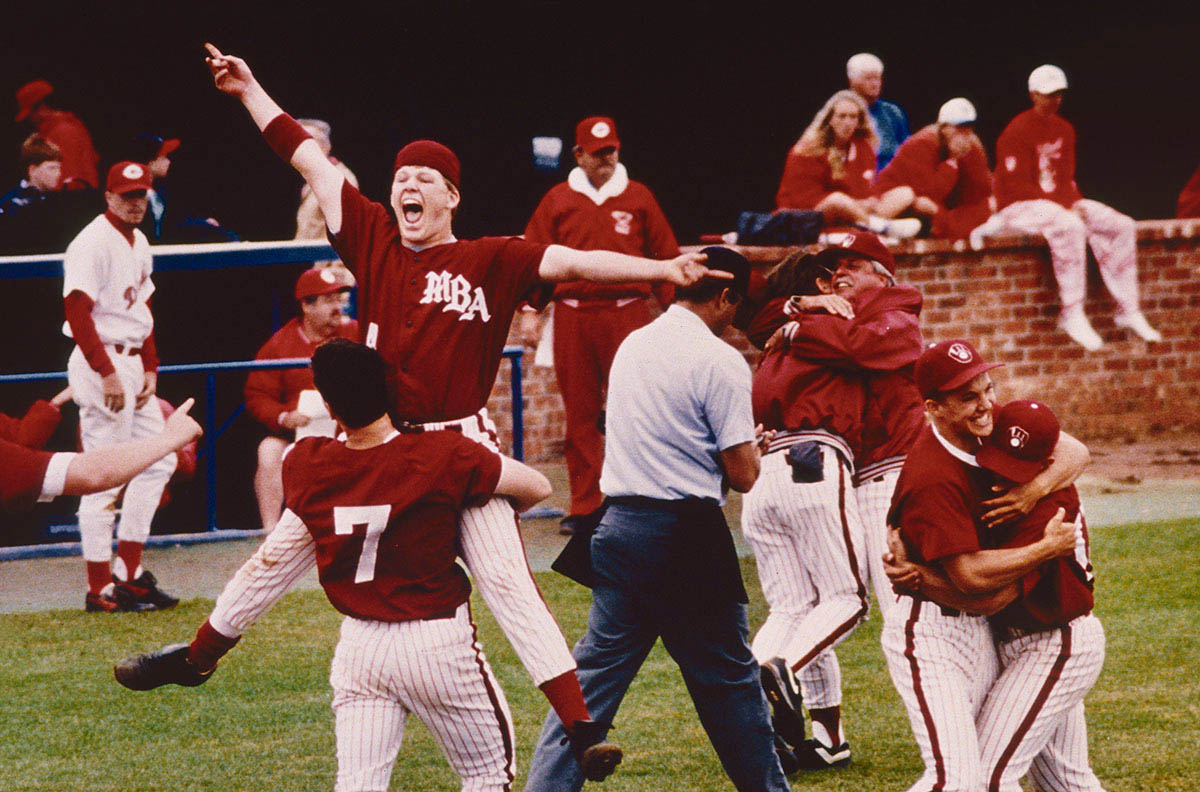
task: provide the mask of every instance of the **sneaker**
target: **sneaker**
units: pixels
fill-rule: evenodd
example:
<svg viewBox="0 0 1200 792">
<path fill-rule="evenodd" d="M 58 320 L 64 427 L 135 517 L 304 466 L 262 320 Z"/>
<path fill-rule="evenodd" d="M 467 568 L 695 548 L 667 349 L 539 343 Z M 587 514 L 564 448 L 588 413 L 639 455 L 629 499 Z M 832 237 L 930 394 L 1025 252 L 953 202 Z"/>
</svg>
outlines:
<svg viewBox="0 0 1200 792">
<path fill-rule="evenodd" d="M 1058 327 L 1074 341 L 1089 351 L 1098 351 L 1103 345 L 1103 341 L 1094 329 L 1082 310 L 1074 310 L 1059 317 Z"/>
<path fill-rule="evenodd" d="M 797 747 L 805 743 L 805 732 L 802 695 L 794 676 L 783 659 L 776 657 L 763 664 L 760 671 L 763 690 L 771 709 L 772 725 L 776 733 L 780 737 L 791 747 Z"/>
<path fill-rule="evenodd" d="M 885 230 L 883 233 L 896 239 L 909 239 L 915 237 L 920 233 L 922 226 L 920 218 L 897 218 L 887 221 Z"/>
<path fill-rule="evenodd" d="M 90 592 L 86 594 L 84 608 L 86 612 L 103 612 L 107 613 L 116 612 L 139 612 L 152 609 L 149 605 L 139 602 L 125 593 L 118 590 L 114 585 L 97 594 Z"/>
<path fill-rule="evenodd" d="M 143 570 L 141 575 L 129 582 L 122 581 L 114 577 L 115 594 L 119 600 L 123 596 L 145 606 L 144 610 L 158 610 L 170 608 L 178 604 L 179 600 L 158 588 L 156 578 L 147 570 Z"/>
<path fill-rule="evenodd" d="M 1145 341 L 1151 343 L 1162 342 L 1163 338 L 1160 332 L 1150 326 L 1146 318 L 1142 312 L 1138 311 L 1133 313 L 1123 314 L 1117 314 L 1114 318 L 1115 326 L 1128 329 Z"/>
<path fill-rule="evenodd" d="M 814 739 L 809 739 L 795 749 L 794 755 L 801 768 L 813 770 L 847 766 L 851 761 L 851 750 L 848 742 L 842 742 L 839 746 L 828 747 Z"/>
</svg>

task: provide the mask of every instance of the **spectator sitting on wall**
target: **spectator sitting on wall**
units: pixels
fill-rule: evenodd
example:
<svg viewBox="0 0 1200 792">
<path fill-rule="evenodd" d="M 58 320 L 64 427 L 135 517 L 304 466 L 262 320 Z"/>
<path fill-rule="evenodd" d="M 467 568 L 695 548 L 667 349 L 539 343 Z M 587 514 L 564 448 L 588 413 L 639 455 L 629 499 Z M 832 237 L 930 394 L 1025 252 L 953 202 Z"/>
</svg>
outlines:
<svg viewBox="0 0 1200 792">
<path fill-rule="evenodd" d="M 281 475 L 283 451 L 294 439 L 311 434 L 334 436 L 334 427 L 314 386 L 311 368 L 254 370 L 248 376 L 244 391 L 246 408 L 270 433 L 259 444 L 255 487 L 263 529 L 269 531 L 274 527 L 282 511 L 283 496 Z M 281 327 L 259 350 L 255 360 L 294 358 L 310 358 L 317 347 L 336 336 L 358 341 L 359 332 L 358 323 L 342 314 L 343 294 L 348 290 L 329 269 L 312 268 L 302 273 L 296 284 L 295 295 L 302 314 Z"/>
<path fill-rule="evenodd" d="M 18 109 L 15 119 L 18 123 L 27 119 L 33 124 L 40 135 L 59 147 L 62 160 L 62 180 L 64 188 L 71 189 L 83 187 L 97 189 L 100 184 L 97 167 L 100 158 L 93 145 L 91 137 L 83 123 L 72 113 L 52 108 L 46 100 L 54 91 L 53 85 L 44 80 L 35 80 L 20 87 L 16 94 Z"/>
<path fill-rule="evenodd" d="M 1070 338 L 1092 352 L 1104 344 L 1084 314 L 1088 244 L 1092 247 L 1104 282 L 1117 304 L 1116 326 L 1127 328 L 1147 342 L 1160 342 L 1163 336 L 1149 324 L 1139 306 L 1136 231 L 1133 219 L 1100 202 L 1083 198 L 1075 181 L 1075 129 L 1058 114 L 1068 85 L 1065 74 L 1059 67 L 1047 64 L 1035 68 L 1027 80 L 1032 107 L 1015 116 L 998 138 L 994 187 L 999 211 L 988 230 L 1043 235 L 1048 243 L 1062 304 L 1058 325 Z"/>
<path fill-rule="evenodd" d="M 45 199 L 46 194 L 60 189 L 62 177 L 62 159 L 60 150 L 55 144 L 35 132 L 24 140 L 20 149 L 20 166 L 24 176 L 17 187 L 0 197 L 0 213 L 14 213 Z"/>
<path fill-rule="evenodd" d="M 236 241 L 239 237 L 235 232 L 222 226 L 216 218 L 197 216 L 181 213 L 165 185 L 170 173 L 174 153 L 180 148 L 181 142 L 179 138 L 164 138 L 154 133 L 144 133 L 135 138 L 128 158 L 133 161 L 143 163 L 153 178 L 153 186 L 148 192 L 148 209 L 140 228 L 152 244 L 221 242 Z"/>
<path fill-rule="evenodd" d="M 1197 169 L 1181 192 L 1178 199 L 1176 217 L 1181 218 L 1189 218 L 1200 217 L 1200 168 Z"/>
<path fill-rule="evenodd" d="M 927 219 L 933 237 L 955 239 L 966 238 L 973 229 L 987 221 L 992 211 L 991 177 L 983 145 L 972 129 L 978 115 L 974 107 L 966 98 L 949 99 L 940 109 L 936 123 L 924 127 L 903 143 L 890 164 L 879 173 L 874 184 L 875 195 L 882 195 L 901 187 L 910 188 L 915 196 L 909 211 Z"/>
<path fill-rule="evenodd" d="M 912 189 L 900 188 L 878 197 L 871 194 L 876 167 L 875 149 L 878 138 L 865 101 L 855 91 L 843 90 L 837 92 L 827 101 L 789 152 L 776 199 L 778 209 L 816 209 L 824 214 L 829 225 L 853 223 L 877 233 L 899 238 L 914 237 L 920 230 L 920 221 L 915 218 L 892 219 L 912 203 Z"/>
<path fill-rule="evenodd" d="M 309 184 L 305 183 L 301 188 L 299 205 L 296 217 L 297 228 L 294 240 L 327 240 L 325 217 Z M 358 188 L 358 181 L 354 173 L 342 162 L 331 154 L 331 126 L 327 121 L 308 118 L 297 121 L 313 138 L 326 156 L 341 172 L 349 183 Z M 339 258 L 313 262 L 313 267 L 331 267 L 342 284 L 352 289 L 356 284 L 354 277 Z"/>
<path fill-rule="evenodd" d="M 888 165 L 899 147 L 909 136 L 909 124 L 906 114 L 899 105 L 879 98 L 882 90 L 883 78 L 883 63 L 878 57 L 870 53 L 858 53 L 847 61 L 847 75 L 850 88 L 860 95 L 866 102 L 879 139 L 876 155 L 878 169 L 882 170 Z"/>
</svg>

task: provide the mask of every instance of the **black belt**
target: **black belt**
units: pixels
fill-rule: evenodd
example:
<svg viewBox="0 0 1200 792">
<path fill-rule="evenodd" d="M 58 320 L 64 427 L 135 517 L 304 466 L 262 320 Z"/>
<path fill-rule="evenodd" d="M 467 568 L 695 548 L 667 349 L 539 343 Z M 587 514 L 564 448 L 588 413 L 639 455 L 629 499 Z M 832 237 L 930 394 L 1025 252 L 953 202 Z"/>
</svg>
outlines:
<svg viewBox="0 0 1200 792">
<path fill-rule="evenodd" d="M 643 509 L 649 509 L 672 512 L 678 512 L 704 506 L 720 508 L 718 503 L 715 499 L 705 498 L 661 499 L 644 496 L 615 496 L 606 498 L 608 504 Z"/>
<path fill-rule="evenodd" d="M 127 346 L 120 344 L 114 344 L 113 347 L 118 354 L 126 354 L 130 356 L 140 355 L 141 351 L 141 347 Z"/>
</svg>

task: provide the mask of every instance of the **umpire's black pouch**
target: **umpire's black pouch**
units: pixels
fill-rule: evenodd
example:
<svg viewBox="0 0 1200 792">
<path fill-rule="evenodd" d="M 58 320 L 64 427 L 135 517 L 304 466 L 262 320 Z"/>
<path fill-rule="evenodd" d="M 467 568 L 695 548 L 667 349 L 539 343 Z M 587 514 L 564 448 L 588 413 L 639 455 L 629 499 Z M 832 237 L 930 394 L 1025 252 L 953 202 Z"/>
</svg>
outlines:
<svg viewBox="0 0 1200 792">
<path fill-rule="evenodd" d="M 551 564 L 552 570 L 588 588 L 594 588 L 595 577 L 591 559 L 591 539 L 603 515 L 605 507 L 603 506 L 596 511 L 576 520 L 573 525 L 574 531 L 560 553 Z"/>
<path fill-rule="evenodd" d="M 811 441 L 795 443 L 786 450 L 786 459 L 792 470 L 792 478 L 794 483 L 814 483 L 822 481 L 824 476 L 823 467 L 823 451 L 819 443 Z"/>
</svg>

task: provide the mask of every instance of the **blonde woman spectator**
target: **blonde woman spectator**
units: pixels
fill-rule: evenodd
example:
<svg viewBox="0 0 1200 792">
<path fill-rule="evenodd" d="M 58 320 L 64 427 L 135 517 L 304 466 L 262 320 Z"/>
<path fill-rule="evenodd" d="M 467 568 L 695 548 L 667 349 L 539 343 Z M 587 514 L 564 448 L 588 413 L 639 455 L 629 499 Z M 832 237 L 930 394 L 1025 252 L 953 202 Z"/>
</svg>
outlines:
<svg viewBox="0 0 1200 792">
<path fill-rule="evenodd" d="M 878 233 L 900 238 L 914 237 L 920 230 L 920 221 L 915 218 L 891 219 L 912 204 L 914 196 L 911 188 L 900 187 L 877 197 L 871 194 L 876 166 L 875 150 L 878 138 L 865 101 L 853 90 L 842 90 L 834 94 L 821 109 L 789 153 L 777 195 L 777 208 L 821 210 L 829 224 L 856 224 Z"/>
</svg>

